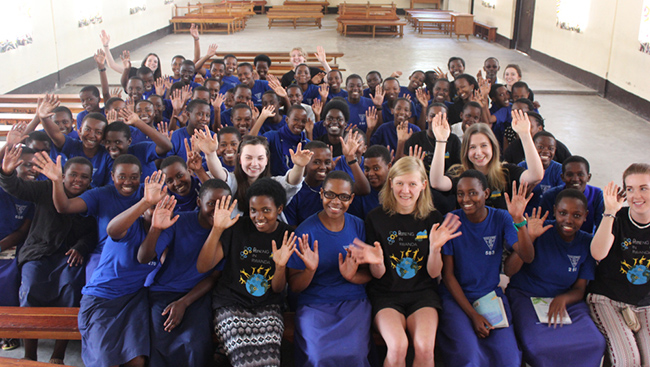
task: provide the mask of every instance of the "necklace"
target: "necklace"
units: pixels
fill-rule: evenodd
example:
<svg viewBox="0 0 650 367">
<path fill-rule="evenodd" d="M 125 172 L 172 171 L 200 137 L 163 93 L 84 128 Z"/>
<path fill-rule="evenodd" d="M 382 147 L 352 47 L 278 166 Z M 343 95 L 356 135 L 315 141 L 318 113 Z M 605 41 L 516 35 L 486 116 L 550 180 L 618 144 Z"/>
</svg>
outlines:
<svg viewBox="0 0 650 367">
<path fill-rule="evenodd" d="M 314 189 L 309 185 L 307 184 L 306 186 L 314 193 L 321 195 L 320 194 L 320 187 L 318 190 Z"/>
<path fill-rule="evenodd" d="M 640 229 L 646 229 L 650 227 L 650 223 L 647 224 L 642 226 L 642 225 L 637 224 L 637 222 L 632 219 L 631 214 L 631 210 L 628 210 L 628 217 L 631 223 L 635 226 Z"/>
</svg>

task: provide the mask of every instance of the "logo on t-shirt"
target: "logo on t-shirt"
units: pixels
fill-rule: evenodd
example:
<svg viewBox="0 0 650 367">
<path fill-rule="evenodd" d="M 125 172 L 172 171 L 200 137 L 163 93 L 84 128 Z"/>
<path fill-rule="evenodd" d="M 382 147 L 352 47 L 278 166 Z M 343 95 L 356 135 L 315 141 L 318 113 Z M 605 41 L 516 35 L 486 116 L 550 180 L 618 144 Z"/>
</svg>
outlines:
<svg viewBox="0 0 650 367">
<path fill-rule="evenodd" d="M 415 241 L 422 241 L 427 239 L 427 230 L 422 230 L 424 231 L 421 231 L 416 234 Z"/>
<path fill-rule="evenodd" d="M 408 279 L 413 278 L 422 267 L 420 264 L 423 260 L 425 256 L 418 257 L 419 249 L 414 250 L 408 249 L 405 251 L 400 251 L 401 258 L 396 257 L 394 253 L 390 256 L 392 269 L 393 267 L 400 278 L 404 279 Z"/>
<path fill-rule="evenodd" d="M 622 251 L 623 250 L 627 250 L 632 243 L 631 239 L 630 238 L 626 238 L 621 244 Z"/>
<path fill-rule="evenodd" d="M 27 208 L 27 205 L 25 205 L 15 204 L 15 208 L 16 212 L 15 219 L 23 219 L 23 217 L 24 213 Z"/>
<path fill-rule="evenodd" d="M 631 264 L 627 263 L 625 260 L 621 261 L 621 267 L 620 269 L 621 273 L 625 274 L 629 282 L 634 285 L 642 285 L 647 283 L 650 279 L 650 271 L 648 267 L 650 266 L 650 259 L 646 259 L 644 255 L 643 257 L 639 258 L 633 258 L 633 263 Z"/>
<path fill-rule="evenodd" d="M 258 266 L 257 268 L 253 267 L 251 268 L 251 272 L 247 273 L 244 269 L 240 270 L 240 283 L 245 285 L 245 287 L 248 293 L 256 297 L 261 297 L 267 292 L 271 285 L 271 281 L 274 275 L 269 276 L 270 270 L 271 272 L 271 267 Z"/>
<path fill-rule="evenodd" d="M 251 253 L 252 255 L 252 247 L 245 247 L 240 253 L 240 259 L 246 259 Z"/>
<path fill-rule="evenodd" d="M 483 239 L 488 247 L 490 251 L 486 251 L 485 254 L 486 255 L 494 255 L 495 253 L 494 247 L 496 240 L 496 236 L 485 236 L 487 237 L 483 237 Z"/>
<path fill-rule="evenodd" d="M 571 272 L 576 272 L 577 270 L 577 266 L 581 258 L 581 256 L 573 255 L 567 255 L 572 266 L 568 268 L 568 271 Z"/>
<path fill-rule="evenodd" d="M 388 237 L 387 240 L 389 244 L 390 245 L 394 244 L 396 239 L 398 236 L 397 232 L 395 231 L 391 231 L 393 232 L 390 232 Z"/>
</svg>

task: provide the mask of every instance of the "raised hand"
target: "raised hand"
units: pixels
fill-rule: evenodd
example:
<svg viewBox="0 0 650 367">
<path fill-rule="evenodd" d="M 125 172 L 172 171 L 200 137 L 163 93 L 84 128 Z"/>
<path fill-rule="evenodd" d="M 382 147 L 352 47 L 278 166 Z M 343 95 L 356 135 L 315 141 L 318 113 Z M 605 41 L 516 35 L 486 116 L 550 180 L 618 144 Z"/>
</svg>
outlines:
<svg viewBox="0 0 650 367">
<path fill-rule="evenodd" d="M 10 130 L 7 135 L 5 145 L 9 147 L 14 146 L 20 143 L 26 139 L 29 135 L 25 133 L 27 126 L 27 122 L 21 121 L 11 126 Z"/>
<path fill-rule="evenodd" d="M 160 95 L 158 96 L 163 96 L 165 92 L 165 80 L 162 76 L 157 79 L 156 80 L 154 84 L 155 94 Z"/>
<path fill-rule="evenodd" d="M 102 30 L 99 35 L 101 43 L 102 43 L 103 47 L 104 47 L 108 48 L 110 43 L 110 35 L 104 30 Z"/>
<path fill-rule="evenodd" d="M 604 213 L 614 215 L 622 208 L 625 200 L 625 192 L 621 191 L 617 185 L 612 181 L 607 184 L 603 190 L 604 202 Z"/>
<path fill-rule="evenodd" d="M 366 131 L 370 131 L 374 129 L 376 126 L 378 121 L 377 110 L 375 106 L 372 106 L 365 112 L 367 129 Z"/>
<path fill-rule="evenodd" d="M 487 97 L 489 94 L 491 90 L 491 81 L 488 79 L 482 79 L 482 80 L 478 82 L 479 86 L 479 90 L 483 96 Z"/>
<path fill-rule="evenodd" d="M 311 83 L 317 85 L 320 84 L 326 75 L 324 72 L 319 72 L 319 73 L 312 77 L 311 81 L 313 82 Z"/>
<path fill-rule="evenodd" d="M 210 57 L 215 57 L 217 54 L 218 45 L 216 44 L 210 44 L 207 51 L 207 55 Z"/>
<path fill-rule="evenodd" d="M 415 146 L 410 146 L 409 149 L 409 154 L 407 155 L 414 157 L 419 160 L 423 160 L 426 155 L 426 151 L 423 151 L 422 147 L 416 144 Z"/>
<path fill-rule="evenodd" d="M 390 77 L 399 78 L 402 74 L 403 76 L 403 72 L 401 71 L 394 71 L 391 75 Z"/>
<path fill-rule="evenodd" d="M 106 112 L 106 116 L 108 124 L 110 124 L 116 121 L 118 121 L 118 111 L 116 110 L 111 110 Z"/>
<path fill-rule="evenodd" d="M 190 27 L 190 34 L 194 39 L 195 41 L 199 41 L 199 32 L 198 28 L 196 24 L 192 23 Z"/>
<path fill-rule="evenodd" d="M 120 87 L 117 87 L 111 90 L 110 91 L 111 96 L 114 97 L 121 98 L 122 95 L 122 91 Z"/>
<path fill-rule="evenodd" d="M 308 118 L 307 122 L 305 125 L 304 129 L 307 136 L 312 137 L 313 137 L 313 135 L 314 121 L 310 118 Z"/>
<path fill-rule="evenodd" d="M 383 88 L 380 83 L 380 85 L 375 86 L 375 92 L 373 96 L 372 94 L 372 100 L 375 106 L 377 107 L 381 107 L 384 101 L 385 93 L 383 90 Z"/>
<path fill-rule="evenodd" d="M 67 264 L 68 263 L 70 267 L 81 265 L 83 263 L 84 259 L 80 252 L 74 249 L 69 249 L 65 254 L 65 256 L 68 256 Z"/>
<path fill-rule="evenodd" d="M 237 204 L 237 200 L 232 200 L 230 195 L 226 197 L 223 197 L 216 202 L 213 217 L 213 227 L 223 231 L 233 225 L 239 220 L 240 214 L 236 214 L 235 218 L 231 218 L 233 212 Z"/>
<path fill-rule="evenodd" d="M 184 104 L 182 92 L 180 89 L 176 89 L 172 92 L 171 101 L 173 111 L 180 113 L 184 107 Z"/>
<path fill-rule="evenodd" d="M 122 53 L 121 57 L 124 69 L 125 68 L 131 68 L 130 53 L 128 50 L 124 50 Z"/>
<path fill-rule="evenodd" d="M 106 59 L 106 55 L 103 49 L 98 49 L 95 54 L 94 56 L 94 60 L 95 60 L 99 68 L 102 68 L 105 64 Z"/>
<path fill-rule="evenodd" d="M 408 126 L 408 121 L 404 121 L 398 125 L 397 128 L 397 135 L 398 141 L 400 141 L 404 142 L 409 139 L 412 135 L 412 129 Z"/>
<path fill-rule="evenodd" d="M 325 51 L 323 47 L 321 46 L 317 46 L 317 51 L 315 54 L 315 56 L 317 59 L 321 64 L 327 64 L 327 59 Z"/>
<path fill-rule="evenodd" d="M 329 85 L 324 83 L 325 84 L 321 84 L 319 88 L 319 94 L 323 102 L 327 101 L 327 98 L 329 94 Z"/>
<path fill-rule="evenodd" d="M 202 85 L 203 84 L 205 80 L 203 76 L 202 75 L 197 73 L 194 78 L 194 82 Z"/>
<path fill-rule="evenodd" d="M 224 94 L 218 93 L 216 97 L 211 101 L 212 105 L 215 110 L 220 110 L 223 103 L 225 99 L 225 95 Z"/>
<path fill-rule="evenodd" d="M 131 126 L 135 125 L 138 121 L 142 121 L 141 120 L 137 114 L 130 109 L 125 108 L 119 112 L 119 116 L 127 125 Z"/>
<path fill-rule="evenodd" d="M 311 107 L 315 115 L 319 117 L 322 121 L 323 117 L 320 116 L 320 115 L 322 111 L 324 101 L 318 99 L 314 99 Z"/>
<path fill-rule="evenodd" d="M 548 216 L 550 212 L 546 211 L 542 217 L 541 215 L 542 211 L 541 206 L 537 208 L 533 208 L 530 216 L 526 215 L 528 233 L 532 240 L 538 238 L 549 229 L 554 226 L 551 224 L 544 226 L 544 223 Z"/>
<path fill-rule="evenodd" d="M 527 205 L 530 200 L 533 196 L 532 192 L 527 195 L 528 191 L 528 183 L 524 181 L 521 182 L 517 191 L 517 182 L 513 180 L 512 185 L 512 198 L 510 198 L 509 194 L 505 192 L 505 197 L 508 210 L 514 220 L 518 222 L 522 221 L 524 218 L 524 213 Z"/>
<path fill-rule="evenodd" d="M 62 180 L 62 175 L 61 156 L 58 156 L 55 164 L 46 152 L 36 152 L 32 161 L 34 164 L 34 170 L 40 174 L 42 174 L 52 181 L 55 182 Z"/>
<path fill-rule="evenodd" d="M 247 104 L 250 106 L 252 115 L 252 121 L 257 121 L 258 117 L 259 117 L 260 113 L 259 109 L 254 105 L 252 101 L 248 101 Z"/>
<path fill-rule="evenodd" d="M 195 146 L 205 154 L 210 154 L 217 151 L 219 145 L 218 138 L 216 134 L 213 136 L 207 126 L 202 130 L 195 130 L 196 142 Z"/>
<path fill-rule="evenodd" d="M 295 166 L 304 167 L 308 164 L 311 159 L 313 152 L 309 150 L 305 150 L 301 149 L 302 143 L 298 143 L 295 153 L 291 148 L 289 151 L 292 161 Z"/>
<path fill-rule="evenodd" d="M 306 270 L 312 271 L 316 271 L 319 263 L 318 244 L 317 240 L 314 241 L 314 246 L 313 251 L 309 244 L 309 238 L 308 234 L 303 234 L 302 237 L 298 237 L 298 243 L 299 247 L 298 251 L 295 251 L 296 254 L 303 262 L 305 264 Z"/>
<path fill-rule="evenodd" d="M 161 315 L 163 316 L 169 314 L 163 325 L 166 332 L 170 332 L 179 325 L 181 324 L 186 309 L 186 305 L 179 299 L 169 304 L 163 311 Z"/>
<path fill-rule="evenodd" d="M 161 200 L 167 196 L 167 186 L 164 186 L 166 175 L 159 170 L 153 173 L 150 177 L 146 177 L 145 181 L 144 194 L 143 198 L 148 205 L 151 206 L 158 204 Z"/>
<path fill-rule="evenodd" d="M 287 97 L 287 93 L 276 76 L 272 74 L 268 74 L 267 76 L 267 80 L 270 88 L 281 98 L 283 98 Z"/>
<path fill-rule="evenodd" d="M 442 223 L 435 223 L 432 227 L 429 234 L 430 250 L 431 252 L 438 251 L 450 240 L 459 237 L 463 233 L 457 230 L 462 226 L 458 216 L 450 213 L 448 213 Z"/>
<path fill-rule="evenodd" d="M 40 119 L 44 119 L 50 117 L 54 114 L 53 110 L 59 106 L 60 102 L 58 96 L 49 94 L 46 94 L 45 98 L 39 102 L 36 113 Z"/>
<path fill-rule="evenodd" d="M 416 97 L 424 109 L 427 107 L 430 99 L 430 95 L 428 91 L 424 88 L 419 88 L 417 89 L 416 90 Z"/>
<path fill-rule="evenodd" d="M 165 195 L 165 197 L 157 203 L 151 221 L 151 227 L 162 230 L 166 229 L 172 226 L 179 219 L 179 215 L 172 217 L 173 215 L 174 208 L 176 204 L 176 198 L 172 196 Z"/>
<path fill-rule="evenodd" d="M 297 246 L 295 233 L 292 232 L 289 236 L 288 231 L 285 231 L 282 243 L 280 248 L 277 248 L 276 240 L 272 240 L 272 248 L 273 260 L 276 266 L 280 266 L 284 267 L 287 263 L 291 256 L 296 250 L 296 246 Z"/>
<path fill-rule="evenodd" d="M 273 105 L 267 105 L 267 106 L 263 108 L 260 114 L 261 117 L 265 120 L 270 117 L 274 117 L 276 115 L 275 110 L 275 106 Z"/>
<path fill-rule="evenodd" d="M 186 148 L 187 156 L 186 162 L 188 170 L 189 170 L 195 173 L 200 171 L 203 169 L 202 162 L 202 158 L 199 152 L 195 151 L 194 149 L 190 149 L 187 139 L 184 139 L 184 143 Z M 193 146 L 195 145 L 195 135 L 192 136 Z"/>
<path fill-rule="evenodd" d="M 171 138 L 173 133 L 174 132 L 169 129 L 169 122 L 165 122 L 163 121 L 159 123 L 158 123 L 157 127 L 159 132 L 171 140 Z"/>
<path fill-rule="evenodd" d="M 447 73 L 443 71 L 439 66 L 436 70 L 435 68 L 436 78 L 437 79 L 448 79 L 448 77 Z"/>
<path fill-rule="evenodd" d="M 447 113 L 437 113 L 434 117 L 431 123 L 434 136 L 437 141 L 447 141 L 451 133 L 451 129 L 447 120 Z"/>
<path fill-rule="evenodd" d="M 183 103 L 183 106 L 188 101 L 190 100 L 192 95 L 192 91 L 190 90 L 190 86 L 189 84 L 184 86 L 181 89 L 181 95 Z"/>
<path fill-rule="evenodd" d="M 352 245 L 348 246 L 348 251 L 350 252 L 352 257 L 356 260 L 358 264 L 381 264 L 384 262 L 383 251 L 381 244 L 377 241 L 375 241 L 373 246 L 369 245 L 357 238 L 355 238 Z"/>
<path fill-rule="evenodd" d="M 20 166 L 23 162 L 21 158 L 22 151 L 22 147 L 17 144 L 6 150 L 5 155 L 2 161 L 2 170 L 3 174 L 7 175 L 11 175 L 15 171 L 16 167 Z"/>
<path fill-rule="evenodd" d="M 529 119 L 528 114 L 520 110 L 512 110 L 512 122 L 511 124 L 512 128 L 518 135 L 520 138 L 526 134 L 530 134 L 530 129 L 531 123 Z"/>
<path fill-rule="evenodd" d="M 339 268 L 340 272 L 344 279 L 351 281 L 354 277 L 358 270 L 359 265 L 354 257 L 352 257 L 349 248 L 346 252 L 345 258 L 344 259 L 343 254 L 339 253 Z"/>
</svg>

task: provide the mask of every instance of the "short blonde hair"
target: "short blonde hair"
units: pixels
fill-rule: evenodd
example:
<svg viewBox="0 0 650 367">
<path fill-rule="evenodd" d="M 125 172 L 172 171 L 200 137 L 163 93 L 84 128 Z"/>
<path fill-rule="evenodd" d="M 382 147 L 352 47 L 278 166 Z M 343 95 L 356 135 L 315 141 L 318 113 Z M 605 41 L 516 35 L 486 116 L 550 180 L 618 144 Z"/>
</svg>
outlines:
<svg viewBox="0 0 650 367">
<path fill-rule="evenodd" d="M 293 54 L 293 51 L 299 51 L 302 56 L 306 59 L 307 57 L 307 53 L 302 49 L 304 48 L 298 47 L 294 47 L 290 52 L 290 57 L 292 52 Z"/>
<path fill-rule="evenodd" d="M 413 214 L 416 220 L 420 220 L 428 217 L 431 212 L 435 209 L 431 192 L 428 186 L 427 174 L 423 162 L 413 157 L 408 156 L 400 159 L 390 168 L 386 182 L 380 192 L 379 197 L 382 207 L 389 215 L 393 215 L 397 213 L 397 202 L 394 196 L 391 184 L 393 179 L 397 177 L 413 173 L 419 173 L 424 184 L 424 188 L 418 198 L 416 203 L 416 207 Z"/>
</svg>

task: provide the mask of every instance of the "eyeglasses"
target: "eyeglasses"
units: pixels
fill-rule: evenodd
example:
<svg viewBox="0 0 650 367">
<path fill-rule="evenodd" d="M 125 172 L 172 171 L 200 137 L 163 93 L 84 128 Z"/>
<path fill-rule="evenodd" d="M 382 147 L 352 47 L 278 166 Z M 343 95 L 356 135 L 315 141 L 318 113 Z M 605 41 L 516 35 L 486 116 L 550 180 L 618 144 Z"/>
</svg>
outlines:
<svg viewBox="0 0 650 367">
<path fill-rule="evenodd" d="M 331 191 L 325 191 L 324 190 L 323 195 L 326 199 L 332 200 L 338 197 L 338 199 L 342 202 L 346 202 L 350 200 L 351 200 L 352 196 L 349 194 L 341 193 L 343 194 L 337 194 Z"/>
</svg>

